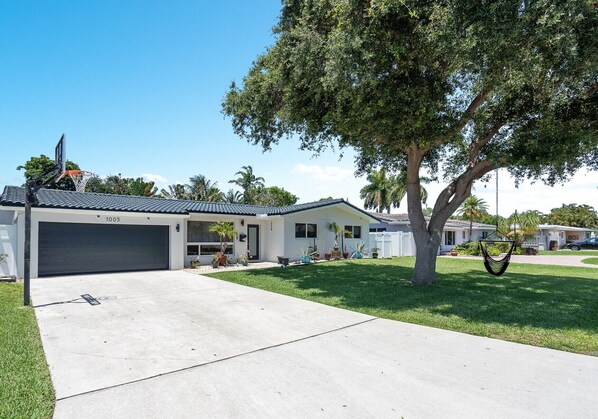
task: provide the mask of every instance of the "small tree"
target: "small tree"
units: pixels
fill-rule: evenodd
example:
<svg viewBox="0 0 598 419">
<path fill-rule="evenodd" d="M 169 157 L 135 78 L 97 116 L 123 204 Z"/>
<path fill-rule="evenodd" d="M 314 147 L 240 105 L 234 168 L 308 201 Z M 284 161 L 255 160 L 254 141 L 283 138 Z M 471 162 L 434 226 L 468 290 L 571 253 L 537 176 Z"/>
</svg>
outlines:
<svg viewBox="0 0 598 419">
<path fill-rule="evenodd" d="M 219 236 L 221 249 L 221 253 L 224 255 L 227 247 L 229 243 L 233 238 L 238 236 L 238 233 L 234 229 L 233 223 L 229 222 L 220 221 L 212 224 L 209 229 L 210 233 L 215 233 Z"/>
<path fill-rule="evenodd" d="M 344 237 L 352 237 L 352 232 L 344 229 L 339 225 L 335 222 L 334 221 L 330 223 L 329 227 L 329 231 L 333 232 L 335 236 L 335 241 L 338 245 L 338 240 L 340 236 L 341 239 L 341 247 L 344 251 Z"/>
</svg>

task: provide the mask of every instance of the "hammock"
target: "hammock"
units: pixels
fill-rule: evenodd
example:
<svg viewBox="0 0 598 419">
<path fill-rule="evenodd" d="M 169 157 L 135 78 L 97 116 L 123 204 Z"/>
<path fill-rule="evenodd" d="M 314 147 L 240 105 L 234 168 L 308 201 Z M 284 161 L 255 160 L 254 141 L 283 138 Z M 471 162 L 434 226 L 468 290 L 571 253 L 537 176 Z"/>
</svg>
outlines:
<svg viewBox="0 0 598 419">
<path fill-rule="evenodd" d="M 479 240 L 479 248 L 483 255 L 484 261 L 484 265 L 487 271 L 491 274 L 496 276 L 500 276 L 505 272 L 508 267 L 512 253 L 515 247 L 515 242 L 513 241 Z M 489 255 L 487 249 L 488 244 L 494 244 L 496 243 L 510 243 L 510 247 L 508 251 L 504 257 L 496 259 Z M 485 242 L 485 245 L 481 244 Z"/>
</svg>

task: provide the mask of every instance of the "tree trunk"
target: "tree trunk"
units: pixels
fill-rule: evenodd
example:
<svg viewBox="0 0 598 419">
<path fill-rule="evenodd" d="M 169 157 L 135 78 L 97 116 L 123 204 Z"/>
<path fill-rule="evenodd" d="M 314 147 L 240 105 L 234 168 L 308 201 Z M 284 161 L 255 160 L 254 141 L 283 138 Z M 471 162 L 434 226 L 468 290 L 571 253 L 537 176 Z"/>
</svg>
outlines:
<svg viewBox="0 0 598 419">
<path fill-rule="evenodd" d="M 470 194 L 473 182 L 493 169 L 493 165 L 487 161 L 479 162 L 466 169 L 463 173 L 451 182 L 440 194 L 435 203 L 432 215 L 427 222 L 422 210 L 419 170 L 426 151 L 412 147 L 407 150 L 407 183 L 408 213 L 416 245 L 416 261 L 412 279 L 412 284 L 434 284 L 436 273 L 436 259 L 446 221 L 458 208 Z"/>
<path fill-rule="evenodd" d="M 431 235 L 423 233 L 420 238 L 416 240 L 417 253 L 414 271 L 412 279 L 412 283 L 416 285 L 429 285 L 435 283 L 436 269 L 436 260 L 440 243 L 441 231 Z"/>
</svg>

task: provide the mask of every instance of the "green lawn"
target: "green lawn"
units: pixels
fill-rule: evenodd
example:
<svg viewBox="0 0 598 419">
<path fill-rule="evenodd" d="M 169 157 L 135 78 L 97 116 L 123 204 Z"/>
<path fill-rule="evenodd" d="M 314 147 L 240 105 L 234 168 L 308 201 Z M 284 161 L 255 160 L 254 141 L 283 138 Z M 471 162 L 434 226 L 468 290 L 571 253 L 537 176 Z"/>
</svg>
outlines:
<svg viewBox="0 0 598 419">
<path fill-rule="evenodd" d="M 598 265 L 598 258 L 595 257 L 593 258 L 582 259 L 581 262 L 584 263 L 589 264 Z"/>
<path fill-rule="evenodd" d="M 574 251 L 567 249 L 555 251 L 546 250 L 540 251 L 537 253 L 541 255 L 560 256 L 598 256 L 598 250 L 586 250 Z"/>
<path fill-rule="evenodd" d="M 512 264 L 504 275 L 497 278 L 486 273 L 481 262 L 475 260 L 438 258 L 438 284 L 434 286 L 413 286 L 409 283 L 415 258 L 405 258 L 340 261 L 297 267 L 225 272 L 213 274 L 216 278 L 385 318 L 568 351 L 594 355 L 598 355 L 598 273 L 596 269 L 523 264 Z"/>
<path fill-rule="evenodd" d="M 33 309 L 23 307 L 23 284 L 7 283 L 0 283 L 0 418 L 48 418 L 52 416 L 54 404 L 54 392 L 42 347 L 39 333 Z"/>
</svg>

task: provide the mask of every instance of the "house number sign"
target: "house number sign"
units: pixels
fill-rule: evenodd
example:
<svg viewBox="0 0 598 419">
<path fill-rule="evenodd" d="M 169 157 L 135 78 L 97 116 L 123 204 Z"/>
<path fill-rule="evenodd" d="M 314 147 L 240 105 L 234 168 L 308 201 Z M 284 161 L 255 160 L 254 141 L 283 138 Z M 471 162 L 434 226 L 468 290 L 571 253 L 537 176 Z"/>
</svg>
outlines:
<svg viewBox="0 0 598 419">
<path fill-rule="evenodd" d="M 112 217 L 108 216 L 107 218 L 106 216 L 106 221 L 109 222 L 117 223 L 120 222 L 120 217 Z"/>
</svg>

